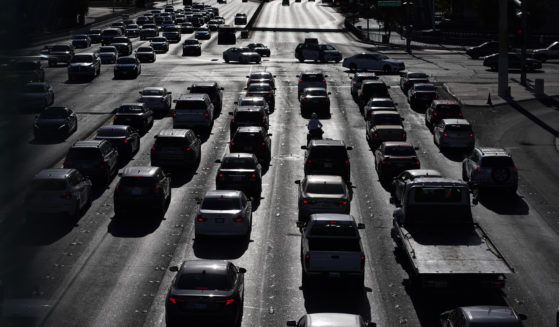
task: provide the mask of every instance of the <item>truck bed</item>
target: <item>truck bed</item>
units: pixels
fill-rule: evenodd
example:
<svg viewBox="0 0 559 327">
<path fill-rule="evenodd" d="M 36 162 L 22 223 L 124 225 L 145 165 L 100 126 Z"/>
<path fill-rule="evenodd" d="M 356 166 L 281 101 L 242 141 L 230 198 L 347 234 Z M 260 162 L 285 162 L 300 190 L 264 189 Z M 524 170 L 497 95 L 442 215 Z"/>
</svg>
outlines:
<svg viewBox="0 0 559 327">
<path fill-rule="evenodd" d="M 410 231 L 403 226 L 395 226 L 403 245 L 404 249 L 409 255 L 416 273 L 421 274 L 506 274 L 513 273 L 512 269 L 478 224 L 474 224 L 471 228 L 433 229 L 424 225 L 417 228 L 410 227 Z"/>
</svg>

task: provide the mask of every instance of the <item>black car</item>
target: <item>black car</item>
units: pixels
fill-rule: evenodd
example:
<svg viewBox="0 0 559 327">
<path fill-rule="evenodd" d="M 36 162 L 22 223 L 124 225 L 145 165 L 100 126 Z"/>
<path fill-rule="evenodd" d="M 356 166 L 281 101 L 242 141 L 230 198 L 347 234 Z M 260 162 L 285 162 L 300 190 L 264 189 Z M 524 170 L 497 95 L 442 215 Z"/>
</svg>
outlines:
<svg viewBox="0 0 559 327">
<path fill-rule="evenodd" d="M 357 96 L 357 102 L 359 106 L 361 112 L 363 112 L 365 106 L 371 98 L 390 98 L 390 94 L 388 90 L 390 87 L 386 85 L 383 81 L 377 80 L 366 80 L 362 82 L 362 83 Z"/>
<path fill-rule="evenodd" d="M 258 53 L 262 56 L 265 56 L 270 57 L 270 50 L 268 47 L 261 43 L 251 43 L 247 45 L 247 47 L 254 51 Z"/>
<path fill-rule="evenodd" d="M 172 25 L 170 26 L 165 26 L 163 29 L 162 36 L 168 38 L 166 39 L 170 42 L 176 43 L 180 42 L 181 38 L 181 32 L 179 27 L 177 26 Z"/>
<path fill-rule="evenodd" d="M 477 58 L 483 57 L 499 52 L 499 43 L 496 41 L 488 41 L 474 47 L 467 48 L 466 53 L 468 55 L 472 58 L 475 59 L 479 59 Z"/>
<path fill-rule="evenodd" d="M 200 42 L 196 39 L 188 39 L 184 41 L 183 46 L 183 50 L 182 55 L 185 56 L 200 56 L 201 54 L 201 46 Z"/>
<path fill-rule="evenodd" d="M 169 49 L 169 45 L 168 40 L 164 37 L 153 37 L 152 39 L 151 37 L 150 45 L 157 53 L 161 52 L 162 53 L 166 53 Z"/>
<path fill-rule="evenodd" d="M 135 53 L 136 58 L 142 63 L 148 62 L 152 62 L 152 63 L 156 61 L 156 54 L 153 48 L 149 46 L 142 46 L 137 49 Z"/>
<path fill-rule="evenodd" d="M 342 176 L 347 183 L 350 179 L 350 163 L 349 156 L 347 151 L 354 148 L 345 145 L 344 141 L 340 140 L 325 139 L 323 140 L 311 140 L 307 146 L 301 146 L 301 149 L 306 150 L 304 158 L 304 171 L 305 175 L 335 175 Z"/>
<path fill-rule="evenodd" d="M 209 81 L 207 82 L 194 82 L 191 86 L 186 89 L 192 94 L 207 94 L 210 98 L 210 99 L 214 106 L 215 111 L 214 116 L 215 118 L 217 113 L 221 112 L 222 108 L 223 96 L 223 92 L 224 88 L 219 86 L 218 82 L 214 81 Z"/>
<path fill-rule="evenodd" d="M 103 30 L 100 35 L 101 37 L 101 45 L 109 45 L 112 43 L 112 39 L 115 37 L 121 36 L 122 34 L 122 30 L 118 28 L 110 28 Z"/>
<path fill-rule="evenodd" d="M 242 126 L 244 127 L 239 127 L 233 136 L 230 143 L 229 149 L 231 153 L 251 153 L 255 154 L 259 161 L 259 162 L 270 163 L 271 159 L 271 141 L 270 136 L 273 134 L 266 133 L 265 129 L 261 127 L 251 126 Z"/>
<path fill-rule="evenodd" d="M 115 109 L 115 115 L 113 121 L 113 125 L 129 125 L 142 132 L 147 132 L 153 125 L 153 114 L 152 110 L 147 107 L 144 103 L 130 103 L 128 104 L 123 104 L 118 108 Z"/>
<path fill-rule="evenodd" d="M 95 182 L 100 182 L 106 186 L 118 172 L 118 152 L 108 141 L 102 140 L 88 140 L 86 141 L 77 141 L 69 150 L 63 164 L 63 168 L 73 168 L 79 170 L 83 175 L 87 176 Z"/>
<path fill-rule="evenodd" d="M 76 131 L 78 126 L 77 118 L 74 112 L 70 109 L 66 107 L 47 107 L 37 116 L 34 122 L 34 135 L 37 140 L 44 137 L 66 137 Z"/>
<path fill-rule="evenodd" d="M 521 69 L 522 63 L 521 55 L 513 52 L 508 52 L 508 69 Z M 499 62 L 499 53 L 495 53 L 484 58 L 483 65 L 490 68 L 491 70 L 496 71 L 498 70 Z M 541 61 L 531 58 L 525 58 L 526 69 L 529 71 L 533 71 L 537 69 L 541 69 L 542 65 Z"/>
<path fill-rule="evenodd" d="M 386 181 L 406 170 L 420 169 L 420 162 L 417 156 L 414 146 L 408 142 L 389 141 L 387 142 L 382 142 L 378 148 L 374 151 L 375 159 L 375 168 L 381 182 Z"/>
<path fill-rule="evenodd" d="M 130 38 L 134 38 L 139 37 L 140 30 L 138 25 L 136 24 L 131 24 L 126 26 L 125 35 Z"/>
<path fill-rule="evenodd" d="M 151 150 L 151 164 L 154 166 L 158 166 L 166 168 L 177 167 L 185 167 L 192 168 L 201 160 L 201 141 L 197 135 L 190 129 L 164 129 L 155 136 L 155 142 Z"/>
<path fill-rule="evenodd" d="M 95 140 L 105 140 L 111 143 L 117 150 L 119 154 L 119 158 L 127 158 L 138 151 L 140 146 L 140 135 L 135 129 L 130 126 L 126 125 L 107 125 L 102 127 L 98 130 L 96 135 Z"/>
<path fill-rule="evenodd" d="M 114 67 L 114 78 L 116 79 L 124 77 L 131 77 L 135 78 L 141 74 L 141 63 L 136 57 L 132 56 L 122 57 L 118 58 L 116 63 Z"/>
<path fill-rule="evenodd" d="M 409 89 L 408 100 L 411 108 L 425 108 L 430 105 L 432 101 L 438 99 L 438 94 L 435 85 L 428 83 L 416 83 Z"/>
<path fill-rule="evenodd" d="M 264 108 L 260 107 L 246 107 L 240 106 L 236 107 L 234 111 L 229 113 L 232 117 L 230 124 L 230 137 L 232 138 L 238 127 L 243 126 L 258 126 L 263 127 L 267 132 L 269 128 L 269 119 L 267 114 Z"/>
<path fill-rule="evenodd" d="M 194 27 L 192 23 L 187 22 L 180 24 L 180 30 L 181 34 L 192 34 L 194 31 Z"/>
<path fill-rule="evenodd" d="M 48 63 L 49 67 L 55 66 L 62 62 L 63 62 L 69 65 L 75 53 L 75 49 L 73 45 L 69 44 L 61 44 L 52 46 L 49 52 L 48 59 Z"/>
<path fill-rule="evenodd" d="M 300 98 L 300 107 L 301 113 L 303 117 L 308 117 L 310 113 L 316 113 L 319 115 L 324 115 L 328 117 L 330 116 L 330 102 L 329 98 L 330 92 L 328 92 L 323 88 L 306 88 Z"/>
<path fill-rule="evenodd" d="M 76 48 L 88 48 L 91 44 L 91 40 L 87 34 L 77 34 L 79 35 L 75 35 L 72 40 L 72 45 Z"/>
<path fill-rule="evenodd" d="M 127 45 L 129 49 L 128 53 L 132 53 L 133 48 L 132 43 L 132 41 L 126 36 L 116 36 L 118 37 L 114 37 L 111 42 L 111 45 L 113 45 L 113 43 L 122 43 Z"/>
<path fill-rule="evenodd" d="M 130 212 L 144 213 L 148 212 L 155 215 L 159 218 L 163 217 L 170 202 L 171 198 L 171 186 L 170 177 L 159 167 L 128 167 L 124 170 L 116 187 L 114 193 L 114 206 L 115 216 L 122 216 Z"/>
<path fill-rule="evenodd" d="M 277 77 L 270 72 L 263 71 L 259 71 L 257 72 L 253 72 L 245 77 L 249 80 L 247 80 L 247 87 L 254 83 L 268 83 L 273 89 L 275 86 L 275 77 Z"/>
<path fill-rule="evenodd" d="M 244 301 L 244 275 L 246 269 L 237 267 L 229 261 L 213 260 L 189 260 L 182 263 L 180 267 L 174 266 L 169 269 L 177 273 L 171 285 L 165 301 L 165 319 L 167 326 L 187 324 L 198 318 L 203 320 L 200 325 L 207 325 L 207 320 L 218 320 L 236 326 L 241 324 Z"/>
<path fill-rule="evenodd" d="M 98 54 L 99 53 L 93 52 L 95 53 L 81 53 L 74 55 L 72 59 L 67 68 L 68 78 L 69 81 L 72 81 L 76 79 L 85 77 L 86 78 L 92 79 L 99 75 L 101 71 L 101 59 Z"/>
<path fill-rule="evenodd" d="M 92 44 L 101 43 L 101 30 L 99 29 L 92 29 L 85 33 L 89 36 L 90 39 Z"/>
<path fill-rule="evenodd" d="M 142 28 L 139 33 L 140 37 L 140 40 L 150 40 L 155 37 L 159 36 L 157 29 L 149 28 Z"/>
<path fill-rule="evenodd" d="M 244 192 L 245 194 L 255 196 L 260 196 L 262 189 L 262 169 L 255 155 L 251 153 L 228 153 L 220 160 L 215 161 L 220 164 L 216 176 L 216 190 L 239 190 Z"/>
<path fill-rule="evenodd" d="M 267 83 L 254 83 L 246 88 L 246 96 L 249 97 L 254 96 L 259 97 L 263 97 L 266 101 L 270 107 L 270 111 L 274 111 L 275 107 L 275 89 Z"/>
</svg>

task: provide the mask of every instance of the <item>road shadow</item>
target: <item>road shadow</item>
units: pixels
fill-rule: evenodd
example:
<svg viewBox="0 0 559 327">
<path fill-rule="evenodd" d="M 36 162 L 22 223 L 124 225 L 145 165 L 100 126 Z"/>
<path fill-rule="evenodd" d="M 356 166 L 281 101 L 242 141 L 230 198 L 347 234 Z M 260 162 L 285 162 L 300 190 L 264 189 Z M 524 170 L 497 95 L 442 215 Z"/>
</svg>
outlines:
<svg viewBox="0 0 559 327">
<path fill-rule="evenodd" d="M 194 240 L 193 249 L 195 256 L 202 259 L 219 259 L 228 260 L 240 258 L 246 251 L 250 242 L 252 242 L 246 237 L 200 237 L 200 236 Z"/>
<path fill-rule="evenodd" d="M 132 238 L 136 238 L 143 237 L 152 233 L 159 227 L 163 219 L 159 218 L 156 214 L 142 214 L 138 213 L 130 213 L 125 216 L 113 216 L 107 230 L 109 233 L 115 237 Z"/>
<path fill-rule="evenodd" d="M 516 110 L 525 116 L 533 122 L 541 127 L 555 137 L 559 137 L 559 132 L 555 129 L 547 124 L 537 117 L 531 113 L 523 107 L 517 102 L 509 98 L 508 100 L 507 98 L 507 103 Z"/>
<path fill-rule="evenodd" d="M 29 144 L 38 145 L 48 145 L 64 143 L 68 137 L 69 136 L 65 136 L 61 137 L 43 137 L 39 138 L 35 137 L 30 141 L 28 142 Z"/>
<path fill-rule="evenodd" d="M 196 167 L 190 168 L 186 168 L 190 170 L 191 171 L 186 171 L 183 169 L 176 168 L 167 170 L 171 173 L 171 188 L 179 188 L 184 185 L 190 182 L 197 173 L 196 170 L 199 164 L 199 161 Z"/>
<path fill-rule="evenodd" d="M 529 207 L 522 197 L 516 193 L 512 194 L 507 194 L 506 192 L 492 191 L 484 190 L 486 191 L 480 191 L 478 198 L 480 204 L 486 208 L 498 214 L 503 215 L 529 215 Z"/>
<path fill-rule="evenodd" d="M 464 149 L 443 149 L 439 151 L 441 152 L 441 154 L 446 158 L 454 162 L 461 163 L 466 156 L 468 151 Z"/>
<path fill-rule="evenodd" d="M 88 205 L 81 210 L 79 214 L 74 217 L 70 217 L 64 214 L 32 215 L 27 215 L 25 219 L 25 225 L 17 232 L 20 234 L 16 239 L 22 244 L 32 246 L 43 246 L 51 244 L 59 240 L 72 231 L 75 227 L 79 226 L 79 222 L 89 207 Z"/>
<path fill-rule="evenodd" d="M 361 315 L 364 320 L 371 321 L 371 308 L 367 296 L 367 292 L 371 292 L 370 288 L 358 286 L 357 283 L 349 283 L 345 280 L 341 279 L 337 281 L 331 280 L 327 283 L 328 287 L 320 287 L 321 283 L 315 283 L 314 285 L 302 287 L 303 292 L 305 309 L 307 313 L 315 313 L 332 312 L 354 314 Z"/>
</svg>

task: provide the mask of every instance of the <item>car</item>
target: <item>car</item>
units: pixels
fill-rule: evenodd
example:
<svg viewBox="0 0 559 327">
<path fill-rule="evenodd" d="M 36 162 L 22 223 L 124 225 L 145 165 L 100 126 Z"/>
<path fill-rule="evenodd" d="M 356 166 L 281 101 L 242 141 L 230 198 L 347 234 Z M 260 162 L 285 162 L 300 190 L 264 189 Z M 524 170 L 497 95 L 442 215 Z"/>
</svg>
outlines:
<svg viewBox="0 0 559 327">
<path fill-rule="evenodd" d="M 198 81 L 200 82 L 195 82 L 191 84 L 192 85 L 186 89 L 192 94 L 207 94 L 212 102 L 214 109 L 213 115 L 214 119 L 222 110 L 223 98 L 223 92 L 224 88 L 219 86 L 219 83 L 215 81 Z"/>
<path fill-rule="evenodd" d="M 434 142 L 442 152 L 447 149 L 464 149 L 469 152 L 472 151 L 475 145 L 475 139 L 471 124 L 466 119 L 443 119 L 433 127 L 433 138 Z"/>
<path fill-rule="evenodd" d="M 397 108 L 396 105 L 391 98 L 386 98 L 382 97 L 380 98 L 372 97 L 367 103 L 364 108 L 363 113 L 365 120 L 369 120 L 372 114 L 378 111 L 388 111 L 397 112 Z"/>
<path fill-rule="evenodd" d="M 261 57 L 258 53 L 253 51 L 248 48 L 233 47 L 228 49 L 223 52 L 223 58 L 226 63 L 228 63 L 231 61 L 235 61 L 246 64 L 252 62 L 259 64 L 261 61 Z"/>
<path fill-rule="evenodd" d="M 153 112 L 146 104 L 142 103 L 126 103 L 121 105 L 115 109 L 115 114 L 113 120 L 113 125 L 128 125 L 133 127 L 139 131 L 143 133 L 147 132 L 153 125 L 154 120 L 153 116 Z"/>
<path fill-rule="evenodd" d="M 72 45 L 76 48 L 89 48 L 87 47 L 91 46 L 91 40 L 87 34 L 77 34 L 79 35 L 74 35 L 71 42 L 72 42 Z"/>
<path fill-rule="evenodd" d="M 379 80 L 364 80 L 358 92 L 357 101 L 360 111 L 365 115 L 365 107 L 371 98 L 390 98 L 390 94 L 389 90 L 390 86 L 387 86 L 383 81 Z"/>
<path fill-rule="evenodd" d="M 156 34 L 157 37 L 160 30 L 158 26 L 154 23 L 147 23 L 142 26 L 142 30 L 147 29 L 152 29 L 156 31 L 157 32 L 157 36 Z"/>
<path fill-rule="evenodd" d="M 391 141 L 389 142 L 382 142 L 379 147 L 375 151 L 375 168 L 381 182 L 385 181 L 390 178 L 400 173 L 405 170 L 414 169 L 420 169 L 420 162 L 418 158 L 414 147 L 412 144 L 405 142 L 397 142 Z"/>
<path fill-rule="evenodd" d="M 482 189 L 502 189 L 511 193 L 516 193 L 518 186 L 518 170 L 510 154 L 504 148 L 475 147 L 469 155 L 462 161 L 462 179 L 472 185 L 472 187 Z"/>
<path fill-rule="evenodd" d="M 171 184 L 170 177 L 160 167 L 146 166 L 140 166 L 136 167 L 126 167 L 122 173 L 115 189 L 113 198 L 114 202 L 114 211 L 116 217 L 123 217 L 132 212 L 143 214 L 147 213 L 152 214 L 159 218 L 163 217 L 171 201 Z"/>
<path fill-rule="evenodd" d="M 132 53 L 133 49 L 132 42 L 128 37 L 124 36 L 115 36 L 111 41 L 111 45 L 120 44 L 125 44 L 127 48 L 127 50 L 122 50 L 118 49 L 121 54 L 128 55 Z"/>
<path fill-rule="evenodd" d="M 75 49 L 73 45 L 69 44 L 59 44 L 53 46 L 50 50 L 48 59 L 48 63 L 49 67 L 55 66 L 62 62 L 63 62 L 69 65 L 75 53 Z"/>
<path fill-rule="evenodd" d="M 259 107 L 263 109 L 268 114 L 270 114 L 270 111 L 268 103 L 265 99 L 265 98 L 258 96 L 251 96 L 249 97 L 245 96 L 241 96 L 238 100 L 233 103 L 238 107 Z"/>
<path fill-rule="evenodd" d="M 359 315 L 343 313 L 313 313 L 309 314 L 306 314 L 297 321 L 287 321 L 287 326 L 300 327 L 337 327 L 341 326 L 348 327 L 376 327 L 376 324 L 365 320 Z"/>
<path fill-rule="evenodd" d="M 155 142 L 151 149 L 151 165 L 166 168 L 184 167 L 189 168 L 193 168 L 201 161 L 201 140 L 191 129 L 162 129 L 155 137 Z"/>
<path fill-rule="evenodd" d="M 35 175 L 27 192 L 24 200 L 25 214 L 31 216 L 41 214 L 52 214 L 63 213 L 71 217 L 75 217 L 92 203 L 92 196 L 91 191 L 92 187 L 92 183 L 88 178 L 83 176 L 77 169 L 57 168 L 52 169 L 44 169 Z"/>
<path fill-rule="evenodd" d="M 483 58 L 483 66 L 489 67 L 493 71 L 497 71 L 499 66 L 499 59 L 500 53 L 494 53 L 496 54 L 489 55 Z M 522 59 L 520 54 L 513 52 L 508 52 L 508 69 L 521 69 L 522 65 Z M 525 61 L 526 69 L 529 71 L 534 71 L 543 67 L 541 61 L 531 58 L 526 58 Z"/>
<path fill-rule="evenodd" d="M 80 53 L 73 56 L 71 61 L 67 68 L 68 76 L 68 80 L 71 81 L 83 77 L 91 78 L 92 79 L 99 75 L 101 71 L 101 60 L 97 52 L 91 53 Z"/>
<path fill-rule="evenodd" d="M 169 42 L 177 43 L 181 41 L 181 32 L 179 27 L 175 25 L 170 25 L 172 26 L 166 26 L 162 29 L 163 31 L 161 36 L 166 37 Z"/>
<path fill-rule="evenodd" d="M 194 34 L 195 38 L 199 40 L 209 40 L 211 37 L 211 31 L 206 27 L 199 27 L 195 30 Z"/>
<path fill-rule="evenodd" d="M 533 50 L 532 55 L 532 57 L 543 62 L 547 61 L 549 59 L 559 59 L 559 41 L 556 41 L 552 43 L 547 47 L 542 49 L 537 49 Z"/>
<path fill-rule="evenodd" d="M 459 103 L 453 100 L 434 100 L 429 107 L 425 110 L 425 123 L 428 128 L 432 131 L 433 126 L 437 124 L 441 119 L 450 118 L 454 118 L 459 119 L 463 117 L 463 115 Z"/>
<path fill-rule="evenodd" d="M 190 34 L 194 32 L 194 28 L 193 24 L 189 22 L 185 22 L 185 23 L 180 24 L 180 32 L 183 34 Z"/>
<path fill-rule="evenodd" d="M 416 179 L 421 178 L 442 178 L 443 176 L 439 171 L 430 169 L 411 169 L 409 170 L 405 170 L 399 174 L 392 180 L 390 188 L 391 202 L 397 205 L 401 204 L 402 196 L 406 189 L 407 182 L 412 182 Z"/>
<path fill-rule="evenodd" d="M 155 37 L 159 37 L 159 33 L 157 29 L 151 28 L 145 28 L 145 27 L 141 29 L 139 33 L 140 35 L 140 40 L 150 40 Z"/>
<path fill-rule="evenodd" d="M 387 141 L 406 141 L 407 137 L 407 134 L 402 123 L 402 118 L 398 112 L 392 111 L 374 111 L 369 116 L 366 122 L 366 139 L 370 146 L 374 149 L 381 143 Z"/>
<path fill-rule="evenodd" d="M 325 75 L 322 71 L 305 71 L 295 76 L 299 79 L 298 84 L 298 99 L 304 91 L 304 89 L 314 87 L 327 89 L 327 84 L 326 79 L 329 75 Z"/>
<path fill-rule="evenodd" d="M 378 53 L 372 52 L 370 53 L 361 53 L 344 59 L 342 65 L 343 67 L 348 68 L 352 71 L 363 70 L 370 70 L 381 71 L 388 74 L 405 70 L 405 65 L 403 61 L 391 59 L 385 55 Z"/>
<path fill-rule="evenodd" d="M 183 46 L 183 50 L 182 55 L 185 56 L 201 56 L 201 51 L 202 53 L 201 47 L 201 43 L 196 39 L 188 39 L 184 41 Z"/>
<path fill-rule="evenodd" d="M 75 142 L 70 148 L 64 160 L 63 165 L 64 168 L 73 168 L 78 170 L 84 175 L 92 179 L 95 183 L 99 183 L 103 185 L 108 185 L 113 177 L 118 173 L 118 153 L 112 144 L 105 140 L 86 140 Z"/>
<path fill-rule="evenodd" d="M 126 25 L 122 22 L 115 22 L 110 25 L 111 27 L 112 28 L 120 30 L 121 34 L 123 34 L 125 30 Z"/>
<path fill-rule="evenodd" d="M 264 71 L 257 71 L 255 72 L 251 72 L 251 74 L 246 76 L 247 80 L 247 87 L 251 85 L 253 83 L 268 83 L 273 88 L 275 88 L 275 77 L 277 77 L 270 72 Z"/>
<path fill-rule="evenodd" d="M 260 163 L 270 164 L 271 160 L 271 141 L 270 136 L 273 134 L 267 133 L 265 129 L 259 126 L 242 126 L 237 129 L 230 141 L 229 149 L 231 153 L 251 153 L 255 154 Z"/>
<path fill-rule="evenodd" d="M 125 31 L 125 35 L 130 38 L 135 38 L 140 36 L 140 30 L 139 25 L 135 24 L 129 24 L 128 26 L 127 24 Z"/>
<path fill-rule="evenodd" d="M 112 144 L 118 151 L 119 158 L 129 158 L 140 149 L 140 135 L 135 129 L 127 125 L 107 125 L 101 127 L 97 132 L 97 134 L 94 139 L 97 140 L 105 140 Z"/>
<path fill-rule="evenodd" d="M 143 26 L 144 24 L 153 22 L 153 20 L 146 16 L 141 16 L 136 19 L 136 24 L 140 26 Z"/>
<path fill-rule="evenodd" d="M 234 24 L 237 25 L 246 25 L 247 23 L 247 15 L 244 13 L 237 13 L 234 18 Z"/>
<path fill-rule="evenodd" d="M 107 28 L 102 31 L 100 37 L 101 35 L 101 44 L 102 46 L 109 45 L 112 43 L 112 39 L 115 37 L 120 36 L 124 33 L 123 32 L 120 28 Z"/>
<path fill-rule="evenodd" d="M 47 83 L 41 82 L 32 82 L 26 84 L 23 90 L 22 97 L 22 103 L 23 107 L 28 108 L 40 108 L 42 109 L 54 103 L 54 92 L 52 86 Z"/>
<path fill-rule="evenodd" d="M 66 138 L 77 130 L 78 126 L 77 117 L 73 111 L 66 107 L 47 107 L 35 118 L 33 127 L 35 139 L 38 139 L 52 137 L 62 137 Z"/>
<path fill-rule="evenodd" d="M 158 37 L 152 37 L 149 45 L 153 48 L 156 53 L 164 53 L 168 52 L 169 48 L 169 44 L 166 38 L 157 36 Z"/>
<path fill-rule="evenodd" d="M 499 43 L 496 41 L 488 41 L 474 47 L 470 47 L 466 49 L 466 54 L 470 56 L 471 58 L 476 59 L 490 55 L 499 52 Z"/>
<path fill-rule="evenodd" d="M 329 96 L 331 93 L 326 91 L 326 89 L 320 88 L 310 87 L 312 88 L 306 88 L 302 94 L 299 99 L 300 103 L 300 107 L 301 113 L 303 117 L 308 117 L 310 113 L 316 113 L 319 115 L 323 115 L 330 118 L 330 101 Z"/>
<path fill-rule="evenodd" d="M 318 42 L 310 41 L 312 42 L 307 42 L 298 44 L 295 50 L 295 58 L 299 60 L 299 62 L 303 62 L 306 60 L 314 60 L 315 62 L 319 61 L 321 62 L 334 61 L 338 62 L 342 60 L 342 56 L 341 52 L 335 49 L 332 45 L 326 44 L 318 44 Z"/>
<path fill-rule="evenodd" d="M 301 146 L 301 149 L 305 150 L 304 161 L 304 171 L 305 175 L 335 175 L 342 176 L 346 182 L 350 182 L 350 159 L 347 151 L 354 149 L 350 146 L 346 146 L 343 140 L 324 139 L 322 140 L 312 140 L 305 146 Z"/>
<path fill-rule="evenodd" d="M 267 132 L 269 129 L 269 119 L 267 114 L 264 108 L 260 107 L 255 107 L 237 106 L 234 111 L 229 113 L 232 117 L 230 123 L 230 138 L 232 138 L 238 127 L 243 126 L 258 126 L 263 127 Z"/>
<path fill-rule="evenodd" d="M 113 46 L 116 48 L 119 55 L 120 56 L 128 56 L 132 54 L 131 49 L 131 47 L 126 43 L 119 43 L 113 42 L 112 41 L 111 46 Z"/>
<path fill-rule="evenodd" d="M 263 57 L 263 56 L 270 57 L 270 50 L 268 47 L 261 43 L 249 43 L 246 47 L 258 53 Z"/>
<path fill-rule="evenodd" d="M 361 85 L 364 80 L 378 80 L 378 76 L 373 72 L 357 72 L 352 76 L 354 77 L 350 77 L 351 83 L 351 94 L 354 100 L 356 100 L 358 95 L 358 92 L 361 86 Z"/>
<path fill-rule="evenodd" d="M 172 102 L 172 93 L 163 87 L 146 87 L 141 91 L 139 91 L 140 97 L 137 101 L 143 103 L 154 112 L 165 113 L 169 112 L 171 110 Z"/>
<path fill-rule="evenodd" d="M 304 179 L 295 181 L 298 186 L 298 201 L 299 221 L 307 221 L 309 215 L 316 213 L 335 213 L 348 214 L 350 213 L 352 193 L 351 186 L 347 184 L 341 176 L 331 175 L 306 175 Z"/>
<path fill-rule="evenodd" d="M 413 85 L 417 83 L 425 84 L 426 83 L 430 83 L 428 75 L 424 73 L 420 72 L 406 72 L 401 74 L 400 81 L 400 87 L 402 91 L 406 94 Z"/>
<path fill-rule="evenodd" d="M 290 4 L 289 0 L 282 0 L 282 6 L 285 6 L 283 5 L 288 6 L 290 5 Z"/>
<path fill-rule="evenodd" d="M 211 30 L 209 31 L 218 31 L 219 27 L 222 23 L 221 24 L 221 20 L 213 19 L 207 23 L 207 27 Z"/>
<path fill-rule="evenodd" d="M 150 62 L 152 63 L 156 61 L 156 53 L 154 49 L 150 46 L 141 46 L 140 48 L 139 46 L 135 52 L 135 56 L 138 60 L 141 63 Z"/>
<path fill-rule="evenodd" d="M 101 30 L 99 29 L 90 29 L 90 30 L 86 32 L 86 33 L 89 37 L 91 41 L 91 44 L 101 43 Z"/>
<path fill-rule="evenodd" d="M 114 67 L 114 78 L 116 79 L 124 77 L 130 77 L 135 78 L 141 74 L 141 64 L 139 60 L 134 56 L 127 56 L 118 58 L 116 63 Z"/>
<path fill-rule="evenodd" d="M 257 97 L 262 97 L 265 99 L 269 106 L 270 111 L 275 111 L 275 88 L 271 87 L 269 83 L 253 83 L 246 88 L 245 96 L 248 97 L 256 96 Z"/>
<path fill-rule="evenodd" d="M 98 53 L 99 57 L 101 60 L 102 64 L 114 64 L 118 58 L 119 57 L 119 53 L 116 47 L 112 45 L 110 46 L 101 46 L 99 49 Z"/>
<path fill-rule="evenodd" d="M 203 93 L 197 94 L 180 95 L 179 99 L 173 100 L 176 104 L 172 114 L 173 120 L 173 128 L 204 129 L 207 133 L 211 132 L 213 125 L 213 119 L 215 110 L 212 102 L 208 94 Z"/>
<path fill-rule="evenodd" d="M 242 191 L 247 195 L 257 198 L 259 197 L 262 191 L 262 169 L 256 156 L 251 153 L 230 153 L 223 156 L 223 158 L 215 162 L 220 164 L 216 174 L 216 190 L 237 190 Z"/>
<path fill-rule="evenodd" d="M 430 105 L 432 101 L 439 98 L 436 86 L 432 84 L 420 83 L 416 83 L 409 89 L 408 96 L 408 102 L 412 109 L 419 109 L 426 108 Z"/>
<path fill-rule="evenodd" d="M 200 240 L 206 236 L 241 236 L 249 238 L 252 228 L 252 203 L 241 190 L 213 190 L 206 193 L 200 202 L 195 222 L 195 239 Z"/>
<path fill-rule="evenodd" d="M 223 320 L 236 326 L 241 324 L 244 301 L 244 276 L 246 269 L 238 267 L 229 261 L 215 260 L 186 260 L 180 267 L 174 266 L 169 269 L 177 273 L 171 284 L 165 300 L 165 321 L 167 326 L 189 323 L 197 318 L 203 320 L 202 325 L 206 325 L 209 320 Z"/>
<path fill-rule="evenodd" d="M 468 307 L 461 307 L 451 310 L 443 312 L 440 316 L 440 322 L 442 327 L 464 326 L 464 327 L 475 326 L 488 326 L 511 327 L 523 327 L 522 320 L 526 318 L 517 314 L 512 308 L 505 306 L 470 306 Z"/>
</svg>

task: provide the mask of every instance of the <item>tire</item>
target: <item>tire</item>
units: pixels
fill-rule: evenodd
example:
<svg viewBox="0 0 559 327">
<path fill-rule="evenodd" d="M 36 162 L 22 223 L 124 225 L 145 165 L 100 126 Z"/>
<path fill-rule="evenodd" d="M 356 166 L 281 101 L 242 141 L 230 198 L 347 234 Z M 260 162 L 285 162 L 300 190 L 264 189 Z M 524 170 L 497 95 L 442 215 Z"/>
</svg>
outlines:
<svg viewBox="0 0 559 327">
<path fill-rule="evenodd" d="M 353 72 L 357 71 L 357 67 L 356 64 L 353 63 L 349 65 L 350 72 L 351 71 Z"/>
<path fill-rule="evenodd" d="M 392 68 L 390 66 L 386 65 L 383 68 L 383 72 L 386 74 L 391 74 L 392 72 Z"/>
<path fill-rule="evenodd" d="M 299 62 L 302 63 L 304 62 L 304 59 L 302 58 L 298 58 Z"/>
<path fill-rule="evenodd" d="M 227 63 L 229 63 L 229 61 L 230 61 L 228 56 L 226 57 L 224 57 L 224 61 Z"/>
<path fill-rule="evenodd" d="M 501 184 L 506 182 L 510 177 L 510 171 L 506 168 L 497 168 L 493 170 L 491 174 L 492 179 L 498 184 Z"/>
</svg>

